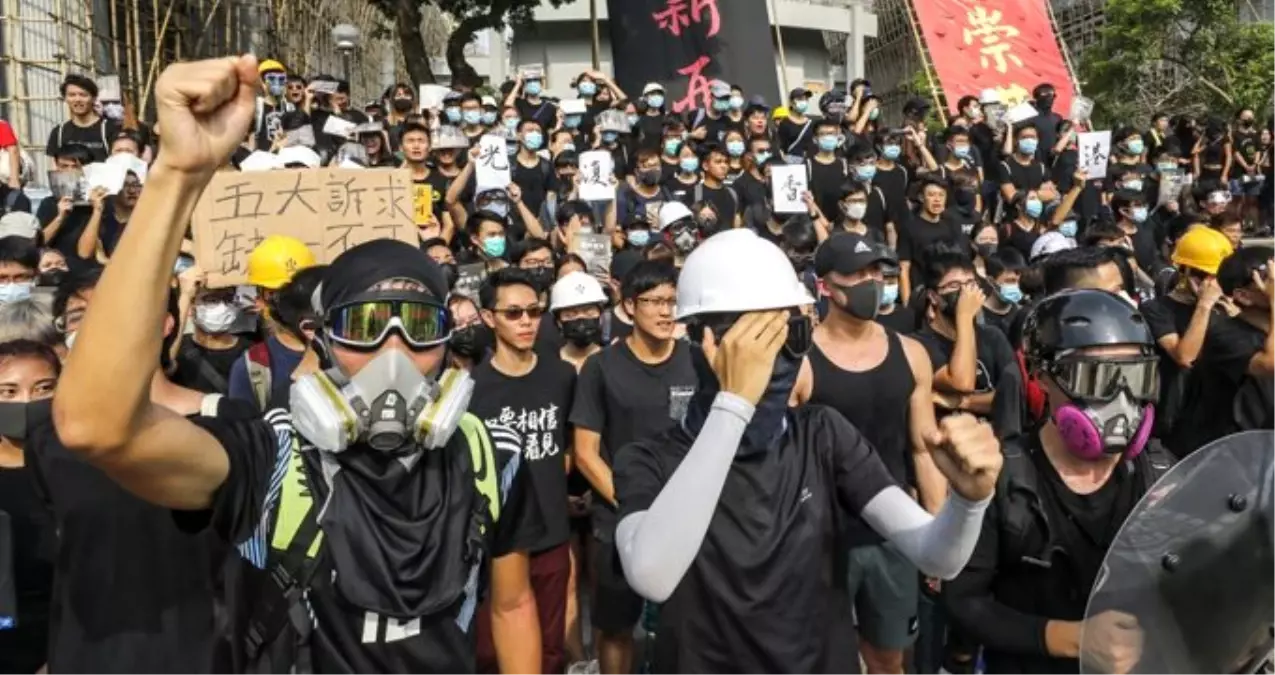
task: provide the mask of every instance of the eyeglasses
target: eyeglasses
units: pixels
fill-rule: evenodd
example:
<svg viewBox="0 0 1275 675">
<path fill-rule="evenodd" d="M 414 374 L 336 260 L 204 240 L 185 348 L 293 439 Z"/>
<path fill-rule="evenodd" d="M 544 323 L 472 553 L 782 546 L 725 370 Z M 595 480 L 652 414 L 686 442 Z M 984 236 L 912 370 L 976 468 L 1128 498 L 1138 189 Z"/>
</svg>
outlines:
<svg viewBox="0 0 1275 675">
<path fill-rule="evenodd" d="M 85 310 L 79 309 L 77 310 L 69 310 L 62 316 L 57 317 L 54 321 L 55 328 L 61 333 L 65 334 L 76 331 L 85 314 Z"/>
<path fill-rule="evenodd" d="M 1156 401 L 1159 395 L 1158 356 L 1144 356 L 1121 359 L 1102 359 L 1080 358 L 1066 359 L 1055 363 L 1049 367 L 1049 371 L 1062 390 L 1073 398 L 1094 402 L 1110 402 L 1123 390 L 1137 401 Z"/>
<path fill-rule="evenodd" d="M 676 298 L 660 298 L 638 297 L 636 300 L 637 304 L 652 307 L 656 307 L 662 309 L 672 309 L 676 307 Z"/>
<path fill-rule="evenodd" d="M 544 313 L 544 309 L 538 305 L 524 307 L 498 308 L 491 310 L 496 314 L 508 321 L 517 321 L 526 316 L 533 320 L 539 320 Z"/>
<path fill-rule="evenodd" d="M 446 308 L 437 304 L 415 301 L 393 300 L 372 300 L 334 308 L 328 313 L 326 331 L 331 339 L 343 345 L 361 348 L 375 348 L 386 340 L 391 330 L 395 329 L 409 346 L 418 349 L 434 346 L 446 342 L 451 330 L 451 318 Z"/>
</svg>

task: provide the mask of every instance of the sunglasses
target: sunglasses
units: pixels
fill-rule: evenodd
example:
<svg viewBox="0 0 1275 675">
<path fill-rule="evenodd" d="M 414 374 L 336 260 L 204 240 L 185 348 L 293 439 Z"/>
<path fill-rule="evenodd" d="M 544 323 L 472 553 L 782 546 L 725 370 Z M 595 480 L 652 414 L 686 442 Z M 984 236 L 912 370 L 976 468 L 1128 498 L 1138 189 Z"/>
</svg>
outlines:
<svg viewBox="0 0 1275 675">
<path fill-rule="evenodd" d="M 396 330 L 404 341 L 413 349 L 422 349 L 445 343 L 451 332 L 451 317 L 445 306 L 433 303 L 401 300 L 372 300 L 338 307 L 329 311 L 326 321 L 326 333 L 333 341 L 346 346 L 358 348 L 374 348 L 380 346 L 388 337 L 391 330 Z"/>
<path fill-rule="evenodd" d="M 1110 402 L 1123 390 L 1136 401 L 1155 402 L 1159 395 L 1158 357 L 1151 356 L 1115 360 L 1105 359 L 1101 360 L 1077 358 L 1060 361 L 1050 366 L 1049 372 L 1064 392 L 1073 398 L 1088 402 Z"/>
<path fill-rule="evenodd" d="M 544 313 L 544 309 L 539 306 L 532 306 L 523 308 L 498 308 L 491 311 L 509 321 L 517 321 L 526 316 L 533 320 L 539 320 Z"/>
</svg>

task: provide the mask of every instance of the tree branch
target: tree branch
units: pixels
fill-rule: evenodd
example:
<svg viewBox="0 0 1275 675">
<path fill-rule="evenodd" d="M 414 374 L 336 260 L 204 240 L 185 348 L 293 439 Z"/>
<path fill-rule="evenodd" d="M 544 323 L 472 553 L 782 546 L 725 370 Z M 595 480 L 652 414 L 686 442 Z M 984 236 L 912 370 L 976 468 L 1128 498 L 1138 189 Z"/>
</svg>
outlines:
<svg viewBox="0 0 1275 675">
<path fill-rule="evenodd" d="M 454 29 L 448 39 L 446 51 L 446 60 L 451 73 L 452 84 L 470 87 L 476 87 L 482 84 L 480 75 L 467 61 L 464 50 L 479 30 L 499 28 L 503 25 L 505 16 L 514 4 L 514 0 L 493 0 L 485 12 L 464 17 Z"/>
</svg>

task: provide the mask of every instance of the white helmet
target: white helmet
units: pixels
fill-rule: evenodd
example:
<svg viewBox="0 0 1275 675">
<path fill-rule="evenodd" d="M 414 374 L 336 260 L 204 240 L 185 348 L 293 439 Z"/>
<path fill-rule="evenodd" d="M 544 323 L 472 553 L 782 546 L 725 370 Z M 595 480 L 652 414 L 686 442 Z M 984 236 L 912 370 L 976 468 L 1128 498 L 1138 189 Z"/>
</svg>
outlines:
<svg viewBox="0 0 1275 675">
<path fill-rule="evenodd" d="M 671 224 L 686 218 L 691 218 L 693 215 L 688 207 L 680 201 L 673 200 L 665 202 L 660 208 L 658 215 L 658 224 L 661 231 L 667 229 Z"/>
<path fill-rule="evenodd" d="M 980 104 L 997 104 L 1001 102 L 999 92 L 993 88 L 986 88 L 980 93 L 979 100 Z"/>
<path fill-rule="evenodd" d="M 724 231 L 706 239 L 686 258 L 679 277 L 677 289 L 677 320 L 707 313 L 764 311 L 812 304 L 814 299 L 797 277 L 790 261 L 778 247 L 747 229 L 738 228 Z"/>
<path fill-rule="evenodd" d="M 554 312 L 564 309 L 581 306 L 596 305 L 604 305 L 609 301 L 599 282 L 593 276 L 581 271 L 575 271 L 564 276 L 553 285 L 550 296 L 550 310 Z"/>
</svg>

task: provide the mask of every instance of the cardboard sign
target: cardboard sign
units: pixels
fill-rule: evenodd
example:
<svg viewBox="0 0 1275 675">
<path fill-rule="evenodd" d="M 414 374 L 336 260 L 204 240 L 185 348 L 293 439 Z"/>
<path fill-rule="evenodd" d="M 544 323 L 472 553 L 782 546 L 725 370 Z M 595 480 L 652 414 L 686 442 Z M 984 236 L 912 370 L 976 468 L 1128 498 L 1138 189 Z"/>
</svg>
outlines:
<svg viewBox="0 0 1275 675">
<path fill-rule="evenodd" d="M 459 266 L 457 280 L 453 290 L 457 294 L 477 300 L 480 289 L 487 276 L 486 265 L 480 262 Z"/>
<path fill-rule="evenodd" d="M 436 110 L 441 110 L 443 106 L 444 97 L 451 92 L 447 87 L 434 84 L 425 84 L 420 86 L 419 91 L 419 101 L 421 109 Z"/>
<path fill-rule="evenodd" d="M 575 251 L 585 262 L 587 272 L 596 277 L 605 278 L 609 276 L 612 257 L 612 241 L 610 235 L 599 233 L 578 232 L 573 237 Z"/>
<path fill-rule="evenodd" d="M 413 199 L 414 209 L 413 215 L 414 223 L 418 226 L 425 226 L 430 225 L 433 221 L 433 192 L 432 187 L 428 184 L 416 184 L 414 187 L 414 195 Z"/>
<path fill-rule="evenodd" d="M 603 150 L 582 153 L 579 158 L 579 169 L 577 175 L 578 197 L 586 201 L 612 201 L 615 197 L 616 183 L 614 177 L 614 159 L 610 152 Z"/>
<path fill-rule="evenodd" d="M 308 245 L 320 263 L 327 263 L 352 246 L 375 239 L 392 238 L 417 246 L 419 238 L 413 215 L 413 184 L 408 170 L 367 171 L 336 169 L 304 169 L 251 173 L 220 172 L 215 175 L 198 202 L 192 220 L 197 261 L 207 274 L 206 283 L 211 289 L 246 284 L 246 257 L 264 237 L 277 234 L 294 237 Z"/>
<path fill-rule="evenodd" d="M 489 134 L 485 134 L 480 139 L 479 145 L 480 149 L 478 157 L 472 160 L 476 163 L 476 192 L 481 192 L 486 189 L 495 188 L 504 188 L 511 182 L 509 154 L 507 150 L 507 142 L 503 137 Z"/>
<path fill-rule="evenodd" d="M 1104 178 L 1107 174 L 1107 170 L 1110 156 L 1111 130 L 1106 131 L 1086 132 L 1077 135 L 1077 144 L 1079 157 L 1078 162 L 1079 167 L 1086 170 L 1089 179 Z"/>
<path fill-rule="evenodd" d="M 805 164 L 777 166 L 771 168 L 771 191 L 773 203 L 773 212 L 778 213 L 799 213 L 808 212 L 808 207 L 805 202 L 803 196 L 808 190 L 808 183 Z"/>
</svg>

